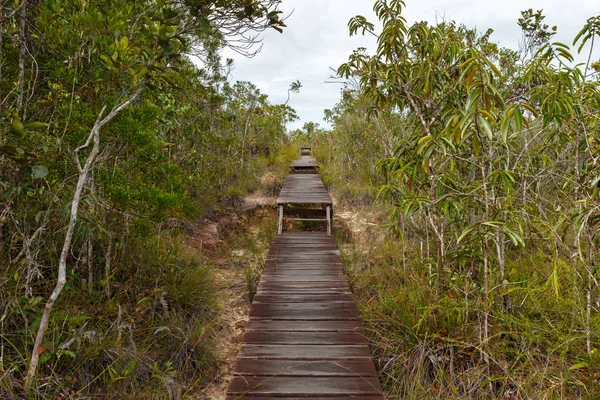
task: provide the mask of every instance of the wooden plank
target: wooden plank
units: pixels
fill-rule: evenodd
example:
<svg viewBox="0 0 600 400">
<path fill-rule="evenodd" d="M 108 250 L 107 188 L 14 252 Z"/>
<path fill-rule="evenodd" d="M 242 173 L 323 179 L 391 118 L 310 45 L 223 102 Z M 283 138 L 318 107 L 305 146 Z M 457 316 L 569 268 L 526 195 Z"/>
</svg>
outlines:
<svg viewBox="0 0 600 400">
<path fill-rule="evenodd" d="M 298 320 L 294 321 L 280 320 L 258 320 L 250 319 L 245 332 L 256 330 L 261 331 L 282 331 L 305 332 L 326 332 L 330 331 L 337 332 L 345 332 L 350 331 L 360 332 L 364 331 L 361 320 L 342 320 L 338 321 L 330 320 Z"/>
<path fill-rule="evenodd" d="M 285 272 L 296 275 L 315 273 L 315 274 L 320 272 L 330 274 L 334 273 L 343 274 L 344 270 L 342 265 L 330 265 L 320 266 L 316 263 L 296 262 L 280 262 L 278 263 L 268 264 L 263 268 L 264 274 Z"/>
<path fill-rule="evenodd" d="M 289 281 L 267 282 L 263 282 L 262 279 L 258 286 L 258 290 L 287 289 L 285 290 L 294 289 L 343 289 L 348 290 L 349 287 L 347 282 L 339 282 L 335 281 L 329 282 L 301 282 Z"/>
<path fill-rule="evenodd" d="M 279 261 L 275 260 L 268 260 L 265 264 L 264 270 L 270 268 L 277 270 L 283 270 L 302 269 L 325 270 L 343 270 L 343 265 L 340 263 L 333 263 L 329 261 L 323 262 L 314 262 L 309 260 L 307 261 L 299 260 L 301 261 L 292 260 L 288 261 L 284 260 Z"/>
<path fill-rule="evenodd" d="M 285 263 L 271 264 L 264 267 L 263 272 L 265 274 L 287 273 L 296 276 L 307 274 L 316 274 L 321 273 L 328 274 L 332 274 L 336 273 L 341 275 L 345 272 L 341 265 L 328 265 L 321 267 L 314 264 L 309 264 L 302 262 L 298 262 L 296 263 Z"/>
<path fill-rule="evenodd" d="M 260 295 L 288 295 L 292 296 L 297 295 L 315 295 L 320 294 L 324 295 L 347 294 L 351 294 L 348 286 L 345 287 L 337 288 L 291 288 L 283 289 L 267 287 L 262 288 L 258 287 L 257 294 Z"/>
<path fill-rule="evenodd" d="M 306 282 L 310 283 L 325 282 L 339 282 L 341 281 L 346 282 L 347 278 L 340 274 L 331 274 L 309 275 L 301 275 L 301 276 L 290 274 L 279 274 L 273 275 L 265 274 L 261 279 L 264 283 L 287 282 L 292 281 L 298 283 Z"/>
<path fill-rule="evenodd" d="M 325 218 L 296 218 L 284 217 L 283 220 L 286 221 L 303 221 L 308 222 L 306 221 L 315 222 L 328 222 L 329 220 Z"/>
<path fill-rule="evenodd" d="M 275 359 L 300 360 L 330 360 L 341 359 L 339 360 L 371 359 L 371 354 L 368 346 L 362 345 L 289 345 L 271 344 L 267 345 L 255 344 L 243 344 L 238 358 L 252 358 Z"/>
<path fill-rule="evenodd" d="M 358 378 L 354 377 L 337 377 L 334 380 L 329 377 L 282 377 L 278 376 L 270 377 L 260 377 L 234 376 L 231 382 L 229 389 L 228 394 L 249 394 L 272 395 L 312 396 L 333 395 L 337 396 L 350 395 L 382 395 L 377 378 L 373 377 Z"/>
<path fill-rule="evenodd" d="M 304 396 L 300 397 L 286 395 L 282 396 L 278 395 L 277 397 L 270 396 L 266 397 L 258 395 L 236 394 L 238 395 L 228 395 L 225 400 L 272 400 L 276 399 L 283 400 L 338 400 L 341 398 L 339 396 L 331 397 L 332 396 L 326 397 L 322 396 L 316 397 L 311 396 L 309 397 Z M 363 396 L 345 395 L 342 397 L 346 399 L 369 400 L 384 400 L 384 397 L 382 395 L 376 396 Z"/>
<path fill-rule="evenodd" d="M 373 363 L 369 360 L 359 360 L 311 361 L 281 360 L 262 360 L 242 359 L 236 364 L 235 375 L 274 376 L 336 376 L 371 377 L 377 376 Z"/>
<path fill-rule="evenodd" d="M 343 266 L 341 263 L 321 262 L 301 261 L 279 261 L 267 262 L 263 270 L 271 269 L 277 271 L 283 270 L 287 270 L 291 271 L 300 269 L 301 270 L 328 271 L 343 271 Z M 303 272 L 296 272 L 297 274 L 301 274 Z"/>
<path fill-rule="evenodd" d="M 324 237 L 328 237 L 324 234 L 325 233 L 319 232 L 301 231 L 303 232 L 287 232 L 280 235 L 277 235 L 277 237 L 291 237 L 308 238 L 320 236 Z"/>
<path fill-rule="evenodd" d="M 251 344 L 310 344 L 329 345 L 358 344 L 368 345 L 368 340 L 365 335 L 360 332 L 276 332 L 250 331 L 245 333 L 244 338 L 244 343 Z"/>
<path fill-rule="evenodd" d="M 308 294 L 299 293 L 289 294 L 291 293 L 277 294 L 270 292 L 266 294 L 263 293 L 259 294 L 255 294 L 253 301 L 255 303 L 267 303 L 284 302 L 291 303 L 298 302 L 302 303 L 309 302 L 324 302 L 330 304 L 336 302 L 354 302 L 352 295 L 349 293 L 335 293 L 331 294 L 313 293 L 306 293 Z"/>
<path fill-rule="evenodd" d="M 310 269 L 302 270 L 294 269 L 296 270 L 277 270 L 273 269 L 263 271 L 263 279 L 267 282 L 278 281 L 276 280 L 288 281 L 293 280 L 297 282 L 311 280 L 317 282 L 321 282 L 337 280 L 346 280 L 342 270 L 335 270 L 327 271 Z"/>
<path fill-rule="evenodd" d="M 273 239 L 272 244 L 274 246 L 273 250 L 276 250 L 277 248 L 290 246 L 293 247 L 302 247 L 302 245 L 306 246 L 319 245 L 337 245 L 334 241 L 329 240 L 330 236 L 325 237 L 318 237 L 302 239 L 298 238 L 289 237 L 277 238 Z M 286 233 L 285 231 L 282 235 Z"/>
<path fill-rule="evenodd" d="M 250 318 L 300 320 L 337 320 L 358 319 L 359 315 L 355 303 L 342 302 L 344 303 L 257 303 L 252 305 L 250 312 Z"/>
</svg>

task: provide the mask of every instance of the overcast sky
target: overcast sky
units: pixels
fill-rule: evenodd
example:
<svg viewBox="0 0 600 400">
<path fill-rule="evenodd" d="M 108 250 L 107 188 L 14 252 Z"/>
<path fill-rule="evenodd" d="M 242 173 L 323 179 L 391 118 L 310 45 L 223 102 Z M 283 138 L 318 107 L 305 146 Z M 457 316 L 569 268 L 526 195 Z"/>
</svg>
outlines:
<svg viewBox="0 0 600 400">
<path fill-rule="evenodd" d="M 223 57 L 233 58 L 235 62 L 231 80 L 252 81 L 274 104 L 286 102 L 288 86 L 297 79 L 303 84 L 300 93 L 292 95 L 289 105 L 297 111 L 301 119 L 290 125 L 290 130 L 300 127 L 309 120 L 327 126 L 323 119 L 323 110 L 334 106 L 339 99 L 340 84 L 325 83 L 332 73 L 330 68 L 336 68 L 347 60 L 349 54 L 358 47 L 365 47 L 373 52 L 376 46 L 375 38 L 358 36 L 349 38 L 347 24 L 350 18 L 360 14 L 372 22 L 378 22 L 372 10 L 374 0 L 283 0 L 281 9 L 286 15 L 292 13 L 286 22 L 287 27 L 282 34 L 272 30 L 263 34 L 263 50 L 253 58 L 245 58 L 225 49 Z M 517 21 L 521 11 L 530 8 L 535 10 L 543 9 L 549 26 L 558 25 L 558 33 L 553 40 L 569 44 L 588 18 L 600 14 L 600 0 L 508 0 L 498 1 L 476 0 L 406 0 L 405 17 L 409 24 L 418 21 L 452 20 L 483 32 L 489 28 L 495 29 L 491 39 L 503 47 L 517 49 L 521 34 Z M 599 58 L 597 50 L 594 57 Z"/>
</svg>

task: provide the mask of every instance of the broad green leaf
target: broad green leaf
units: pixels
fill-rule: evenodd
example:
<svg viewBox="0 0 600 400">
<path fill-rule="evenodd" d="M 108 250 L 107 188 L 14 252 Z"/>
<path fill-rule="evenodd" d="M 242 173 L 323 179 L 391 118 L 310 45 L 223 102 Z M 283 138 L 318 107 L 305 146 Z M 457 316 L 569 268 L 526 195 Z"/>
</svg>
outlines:
<svg viewBox="0 0 600 400">
<path fill-rule="evenodd" d="M 30 122 L 24 125 L 24 128 L 32 130 L 41 129 L 45 128 L 49 126 L 47 123 L 37 122 Z"/>
<path fill-rule="evenodd" d="M 523 120 L 521 112 L 518 108 L 515 108 L 514 114 L 515 124 L 517 131 L 522 131 L 523 127 Z"/>
<path fill-rule="evenodd" d="M 471 232 L 476 228 L 473 226 L 470 227 L 466 227 L 468 228 L 464 229 L 460 236 L 457 239 L 457 244 L 460 244 L 463 239 Z"/>
<path fill-rule="evenodd" d="M 575 364 L 569 367 L 569 370 L 576 370 L 584 368 L 588 368 L 589 366 L 590 365 L 586 362 L 582 362 Z"/>
<path fill-rule="evenodd" d="M 575 37 L 572 43 L 574 45 L 575 45 L 582 35 L 588 31 L 590 27 L 590 23 L 584 25 L 584 26 Z"/>
<path fill-rule="evenodd" d="M 472 69 L 472 70 L 467 77 L 465 83 L 466 87 L 469 87 L 471 82 L 473 79 L 478 70 L 476 67 Z"/>
<path fill-rule="evenodd" d="M 479 157 L 481 153 L 481 150 L 482 146 L 480 141 L 477 135 L 473 135 L 472 137 L 473 139 L 472 140 L 473 154 L 477 157 Z"/>
<path fill-rule="evenodd" d="M 483 128 L 485 133 L 489 140 L 492 140 L 493 137 L 492 130 L 487 120 L 484 118 L 480 116 L 479 119 L 480 124 Z"/>
<path fill-rule="evenodd" d="M 33 167 L 32 168 L 32 173 L 33 179 L 41 179 L 47 176 L 49 172 L 47 167 L 45 166 L 37 165 Z"/>
</svg>

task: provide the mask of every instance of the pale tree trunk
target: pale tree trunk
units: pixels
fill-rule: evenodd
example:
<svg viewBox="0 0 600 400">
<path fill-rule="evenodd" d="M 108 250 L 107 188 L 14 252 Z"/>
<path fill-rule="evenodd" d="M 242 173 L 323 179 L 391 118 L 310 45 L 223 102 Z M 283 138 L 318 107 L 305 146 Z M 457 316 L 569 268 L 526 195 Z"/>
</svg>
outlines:
<svg viewBox="0 0 600 400">
<path fill-rule="evenodd" d="M 505 294 L 507 289 L 506 281 L 505 276 L 505 264 L 506 242 L 502 234 L 497 233 L 495 239 L 496 249 L 498 260 L 498 265 L 501 284 L 502 292 L 501 298 L 506 311 L 509 308 L 508 299 Z"/>
<path fill-rule="evenodd" d="M 27 269 L 26 275 L 25 294 L 25 298 L 29 299 L 33 296 L 32 289 L 32 282 L 34 273 L 35 265 L 31 251 L 31 245 L 32 241 L 29 237 L 25 236 L 23 239 L 23 244 L 25 252 L 26 265 Z"/>
<path fill-rule="evenodd" d="M 53 306 L 63 289 L 66 282 L 66 275 L 67 259 L 70 252 L 72 238 L 78 216 L 79 206 L 83 190 L 99 152 L 100 146 L 100 134 L 101 128 L 137 99 L 143 90 L 144 86 L 140 85 L 134 94 L 127 100 L 118 106 L 112 109 L 110 113 L 103 118 L 105 107 L 103 107 L 87 139 L 86 143 L 79 147 L 74 152 L 74 156 L 78 171 L 78 179 L 71 206 L 69 221 L 59 261 L 58 270 L 58 278 L 54 290 L 46 303 L 38 329 L 31 356 L 30 364 L 25 381 L 25 392 L 29 393 L 38 366 L 40 351 L 48 325 L 50 316 Z M 92 143 L 92 148 L 82 168 L 79 158 L 79 151 L 88 148 Z"/>
<path fill-rule="evenodd" d="M 241 157 L 241 168 L 242 172 L 244 170 L 245 162 L 245 151 L 246 141 L 248 136 L 250 120 L 255 106 L 254 102 L 250 107 L 248 113 L 245 123 L 243 134 L 242 142 Z"/>
<path fill-rule="evenodd" d="M 0 0 L 0 83 L 2 82 L 3 62 L 3 37 L 4 31 L 3 26 L 4 20 L 3 22 L 4 14 L 4 0 Z M 2 243 L 2 222 L 0 222 L 0 246 Z M 2 124 L 0 124 L 0 139 L 2 138 L 3 128 Z M 2 98 L 0 98 L 0 117 L 2 114 Z M 1 89 L 0 92 L 1 94 Z"/>
<path fill-rule="evenodd" d="M 93 290 L 93 284 L 94 280 L 93 275 L 93 237 L 91 233 L 92 232 L 88 232 L 87 237 L 87 270 L 88 274 L 87 289 L 90 294 Z"/>
<path fill-rule="evenodd" d="M 490 299 L 489 280 L 490 276 L 489 255 L 489 238 L 485 234 L 482 244 L 483 268 L 483 300 L 484 314 L 482 330 L 483 337 L 482 339 L 483 343 L 482 347 L 484 351 L 483 358 L 489 373 L 489 369 L 490 361 L 488 352 L 489 346 L 489 333 L 491 312 L 490 311 Z M 486 165 L 483 159 L 480 167 L 483 192 L 485 204 L 484 221 L 489 221 L 490 215 L 490 194 L 488 190 L 486 178 L 487 176 Z M 491 381 L 488 386 L 491 395 L 493 392 L 493 387 Z M 491 161 L 488 160 L 490 163 L 489 169 L 492 170 Z M 490 154 L 490 160 L 492 159 L 492 155 Z M 491 145 L 490 147 L 490 152 L 491 154 Z"/>
<path fill-rule="evenodd" d="M 113 239 L 112 234 L 109 230 L 107 235 L 108 243 L 107 248 L 105 254 L 105 284 L 104 289 L 106 297 L 110 298 L 111 293 L 110 282 L 111 269 L 112 253 L 112 243 Z"/>
<path fill-rule="evenodd" d="M 442 222 L 438 213 L 437 200 L 437 184 L 438 186 L 437 176 L 433 170 L 432 163 L 430 159 L 431 183 L 429 199 L 433 205 L 431 212 L 428 219 L 435 235 L 436 248 L 437 270 L 438 275 L 437 279 L 439 288 L 443 289 L 445 285 L 443 281 L 444 275 L 445 247 L 443 225 L 442 227 Z"/>
<path fill-rule="evenodd" d="M 588 283 L 586 301 L 586 349 L 589 357 L 591 355 L 593 350 L 592 345 L 592 309 L 594 286 L 596 280 L 594 276 L 594 254 L 593 250 L 594 246 L 594 234 L 592 228 L 588 228 L 589 232 L 588 235 L 589 243 L 587 269 L 588 275 Z"/>
<path fill-rule="evenodd" d="M 27 7 L 27 1 L 23 1 L 19 13 L 19 39 L 20 43 L 19 56 L 18 65 L 19 63 L 18 84 L 18 91 L 17 106 L 20 111 L 23 108 L 24 90 L 25 64 L 26 42 L 26 33 L 25 35 L 26 20 L 25 22 Z"/>
</svg>

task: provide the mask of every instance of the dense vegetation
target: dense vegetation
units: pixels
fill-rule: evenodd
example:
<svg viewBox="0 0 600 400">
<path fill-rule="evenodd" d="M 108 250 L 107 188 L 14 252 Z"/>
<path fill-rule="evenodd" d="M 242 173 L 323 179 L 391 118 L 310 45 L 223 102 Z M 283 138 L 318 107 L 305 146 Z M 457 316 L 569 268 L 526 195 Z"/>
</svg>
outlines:
<svg viewBox="0 0 600 400">
<path fill-rule="evenodd" d="M 334 128 L 329 132 L 310 122 L 289 137 L 285 126 L 297 116 L 286 104 L 275 105 L 250 82 L 230 82 L 227 78 L 231 63 L 218 55 L 225 46 L 249 56 L 260 48 L 255 36 L 266 29 L 284 29 L 278 0 L 144 0 L 140 1 L 0 0 L 0 398 L 83 398 L 109 393 L 119 397 L 178 398 L 192 396 L 219 374 L 220 361 L 214 350 L 214 329 L 220 306 L 215 295 L 212 260 L 188 249 L 183 239 L 197 219 L 214 215 L 256 187 L 265 171 L 287 163 L 295 153 L 288 141 L 312 142 L 325 182 L 333 188 L 341 210 L 355 208 L 359 214 L 373 216 L 366 234 L 345 235 L 345 229 L 337 229 L 353 289 L 368 327 L 381 380 L 391 398 L 597 398 L 600 388 L 600 125 L 600 60 L 594 60 L 594 44 L 600 36 L 600 15 L 588 19 L 570 45 L 553 41 L 557 28 L 546 25 L 541 11 L 524 11 L 518 22 L 524 34 L 519 51 L 499 47 L 492 39 L 492 30 L 482 33 L 452 22 L 408 24 L 402 15 L 402 0 L 376 0 L 377 26 L 359 15 L 349 22 L 350 33 L 377 35 L 376 54 L 358 48 L 337 72 L 346 82 L 340 102 L 324 114 Z M 230 245 L 240 257 L 249 254 L 253 261 L 243 267 L 249 295 L 255 290 L 264 248 L 273 231 L 272 220 L 259 218 L 256 230 L 241 234 Z M 585 63 L 573 65 L 576 52 Z M 294 81 L 288 94 L 302 86 Z M 269 183 L 277 190 L 277 177 Z"/>
<path fill-rule="evenodd" d="M 27 391 L 31 398 L 84 397 L 102 393 L 175 399 L 198 390 L 219 371 L 212 344 L 212 323 L 218 310 L 208 261 L 186 250 L 180 237 L 198 217 L 213 215 L 223 203 L 230 204 L 256 186 L 263 171 L 274 162 L 285 140 L 285 124 L 296 117 L 291 107 L 273 104 L 249 82 L 229 83 L 226 77 L 231 64 L 220 60 L 219 51 L 226 46 L 247 55 L 257 51 L 256 35 L 266 29 L 284 28 L 277 0 L 158 1 L 1 0 L 0 11 L 0 398 L 22 398 Z"/>
<path fill-rule="evenodd" d="M 499 47 L 491 39 L 492 30 L 482 33 L 448 21 L 433 25 L 422 22 L 409 25 L 402 15 L 402 0 L 379 0 L 374 6 L 382 30 L 359 15 L 349 22 L 350 33 L 374 34 L 379 39 L 375 55 L 358 48 L 337 72 L 348 81 L 338 105 L 325 113 L 334 126 L 333 132 L 320 132 L 313 136 L 325 179 L 345 204 L 363 205 L 363 210 L 378 206 L 389 213 L 386 238 L 370 235 L 344 254 L 353 284 L 370 329 L 381 379 L 391 396 L 409 398 L 596 398 L 600 390 L 600 272 L 600 167 L 600 62 L 592 58 L 593 44 L 600 36 L 600 16 L 590 17 L 573 41 L 573 47 L 552 41 L 557 28 L 546 26 L 542 12 L 524 11 L 518 22 L 523 31 L 523 47 L 518 51 Z M 583 53 L 586 63 L 573 66 L 574 52 Z"/>
</svg>

